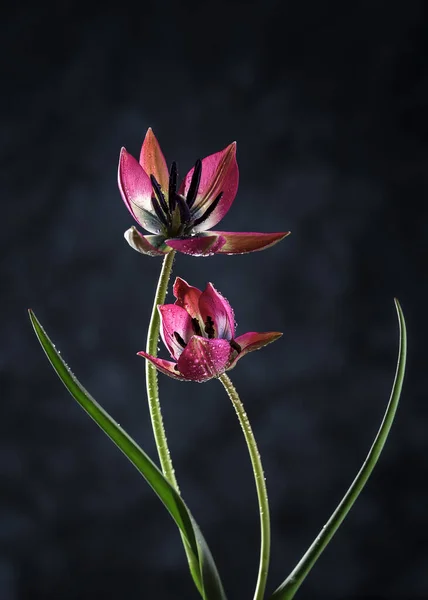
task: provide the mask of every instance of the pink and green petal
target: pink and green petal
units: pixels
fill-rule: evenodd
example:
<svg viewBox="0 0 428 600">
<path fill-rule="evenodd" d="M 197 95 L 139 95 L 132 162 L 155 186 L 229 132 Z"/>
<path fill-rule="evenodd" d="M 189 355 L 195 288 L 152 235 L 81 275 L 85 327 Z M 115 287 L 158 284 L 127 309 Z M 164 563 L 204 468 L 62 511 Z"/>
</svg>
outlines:
<svg viewBox="0 0 428 600">
<path fill-rule="evenodd" d="M 183 345 L 177 340 L 176 333 L 186 345 L 193 334 L 192 320 L 186 310 L 175 304 L 167 304 L 158 306 L 161 322 L 160 334 L 164 343 L 175 360 L 178 360 L 183 351 Z"/>
<path fill-rule="evenodd" d="M 143 235 L 133 226 L 126 231 L 125 230 L 124 236 L 129 245 L 135 250 L 141 253 L 151 256 L 163 256 L 172 250 L 164 244 L 164 237 L 160 235 Z"/>
<path fill-rule="evenodd" d="M 125 148 L 122 148 L 119 161 L 118 176 L 118 185 L 123 199 L 128 209 L 137 222 L 144 228 L 152 233 L 158 233 L 160 229 L 160 225 L 156 215 L 152 213 L 151 203 L 152 187 L 150 180 L 145 172 L 133 156 L 128 153 Z"/>
<path fill-rule="evenodd" d="M 194 335 L 190 340 L 180 357 L 177 364 L 179 370 L 182 376 L 187 379 L 200 382 L 216 377 L 225 371 L 229 363 L 232 350 L 229 343 L 225 340 L 219 339 L 209 339 Z"/>
<path fill-rule="evenodd" d="M 218 249 L 216 253 L 225 254 L 240 254 L 263 250 L 272 246 L 290 234 L 290 232 L 270 233 L 244 232 L 234 232 L 212 231 L 209 233 L 221 235 L 220 236 L 227 241 Z"/>
<path fill-rule="evenodd" d="M 199 308 L 203 323 L 206 323 L 209 316 L 214 321 L 215 337 L 230 340 L 234 337 L 234 313 L 229 303 L 214 287 L 211 283 L 208 283 L 204 291 L 199 298 Z"/>
<path fill-rule="evenodd" d="M 208 256 L 218 253 L 225 242 L 224 238 L 219 235 L 213 235 L 209 234 L 200 234 L 196 236 L 191 236 L 184 238 L 171 238 L 166 240 L 165 243 L 172 248 L 183 253 L 195 256 Z"/>
<path fill-rule="evenodd" d="M 235 198 L 238 189 L 239 179 L 239 172 L 236 157 L 236 143 L 234 142 L 223 150 L 207 157 L 202 160 L 202 170 L 199 188 L 194 205 L 192 208 L 192 216 L 196 219 L 203 216 L 206 211 L 219 194 L 223 194 L 217 206 L 208 217 L 208 218 L 194 228 L 196 232 L 206 231 L 217 224 L 225 215 L 228 211 Z M 184 180 L 180 189 L 186 196 L 189 189 L 194 169 L 191 169 Z"/>
<path fill-rule="evenodd" d="M 169 174 L 167 164 L 157 139 L 150 127 L 147 131 L 140 153 L 140 164 L 148 176 L 153 175 L 160 185 L 165 194 L 168 194 L 169 178 Z"/>
<path fill-rule="evenodd" d="M 233 340 L 240 346 L 241 350 L 234 358 L 229 368 L 233 368 L 239 359 L 240 359 L 248 353 L 261 348 L 275 341 L 281 337 L 283 333 L 277 332 L 268 332 L 264 333 L 252 332 L 248 332 L 238 337 Z"/>
<path fill-rule="evenodd" d="M 177 364 L 176 363 L 152 356 L 143 351 L 141 351 L 136 354 L 143 357 L 150 362 L 161 372 L 168 376 L 178 380 L 183 381 L 187 379 L 180 373 L 176 369 Z"/>
<path fill-rule="evenodd" d="M 176 299 L 175 304 L 185 309 L 191 318 L 199 318 L 199 299 L 202 293 L 198 288 L 191 286 L 184 280 L 179 277 L 177 277 L 174 283 L 173 289 L 173 293 Z"/>
</svg>

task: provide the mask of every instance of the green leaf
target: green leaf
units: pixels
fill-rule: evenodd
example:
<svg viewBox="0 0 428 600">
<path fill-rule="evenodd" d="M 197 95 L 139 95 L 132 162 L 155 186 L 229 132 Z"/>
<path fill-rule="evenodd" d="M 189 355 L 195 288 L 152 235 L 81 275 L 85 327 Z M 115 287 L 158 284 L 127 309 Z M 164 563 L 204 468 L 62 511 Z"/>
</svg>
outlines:
<svg viewBox="0 0 428 600">
<path fill-rule="evenodd" d="M 373 470 L 382 451 L 391 428 L 399 401 L 405 371 L 407 344 L 407 337 L 404 317 L 399 302 L 395 298 L 395 303 L 399 322 L 400 342 L 399 346 L 398 361 L 395 377 L 390 399 L 383 419 L 373 444 L 363 465 L 350 487 L 332 515 L 300 561 L 282 584 L 276 590 L 271 597 L 271 600 L 291 600 L 306 577 L 350 510 L 365 485 Z"/>
<path fill-rule="evenodd" d="M 158 496 L 172 517 L 182 534 L 199 567 L 199 573 L 191 573 L 195 579 L 195 583 L 204 600 L 226 600 L 221 581 L 210 551 L 195 520 L 181 497 L 165 478 L 162 473 L 149 457 L 136 443 L 91 396 L 79 382 L 61 357 L 32 311 L 30 310 L 29 315 L 36 334 L 48 358 L 57 374 L 72 396 L 126 456 L 146 480 Z"/>
</svg>

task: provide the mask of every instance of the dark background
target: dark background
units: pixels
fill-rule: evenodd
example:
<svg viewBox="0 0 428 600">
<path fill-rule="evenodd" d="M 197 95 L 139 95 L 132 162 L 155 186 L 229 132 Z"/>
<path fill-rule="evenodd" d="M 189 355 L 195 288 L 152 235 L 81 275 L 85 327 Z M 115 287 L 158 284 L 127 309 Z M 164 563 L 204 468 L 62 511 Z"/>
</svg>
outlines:
<svg viewBox="0 0 428 600">
<path fill-rule="evenodd" d="M 196 160 L 237 140 L 241 181 L 238 196 L 220 230 L 293 231 L 290 237 L 268 251 L 237 257 L 194 258 L 178 255 L 174 272 L 201 288 L 209 280 L 233 303 L 240 332 L 283 330 L 282 340 L 244 359 L 231 375 L 245 403 L 262 453 L 271 499 L 273 538 L 270 591 L 285 578 L 339 501 L 363 461 L 380 422 L 393 381 L 398 339 L 393 297 L 400 298 L 409 329 L 408 372 L 398 416 L 378 468 L 346 521 L 297 594 L 301 600 L 428 598 L 427 381 L 425 361 L 427 285 L 428 17 L 425 2 L 298 2 L 265 0 L 254 3 L 118 3 L 114 8 L 69 2 L 10 6 L 1 18 L 1 181 L 3 214 L 1 232 L 1 433 L 0 600 L 121 598 L 196 599 L 178 533 L 156 497 L 118 450 L 71 399 L 47 363 L 28 322 L 26 308 L 32 307 L 85 386 L 152 456 L 156 457 L 145 398 L 143 361 L 135 352 L 144 348 L 147 323 L 161 261 L 134 253 L 123 239 L 123 231 L 133 224 L 117 190 L 116 169 L 121 145 L 137 156 L 147 127 L 152 126 L 169 161 L 177 159 L 183 176 Z M 200 386 L 159 378 L 171 450 L 182 491 L 210 544 L 230 600 L 251 599 L 257 571 L 259 536 L 256 497 L 245 444 L 228 400 L 216 380 Z"/>
</svg>

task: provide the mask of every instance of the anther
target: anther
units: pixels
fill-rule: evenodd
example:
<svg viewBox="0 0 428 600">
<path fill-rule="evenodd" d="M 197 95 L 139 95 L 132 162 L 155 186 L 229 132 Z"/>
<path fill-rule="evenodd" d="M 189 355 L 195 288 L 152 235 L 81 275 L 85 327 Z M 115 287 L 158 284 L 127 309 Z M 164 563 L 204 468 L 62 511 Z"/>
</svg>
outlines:
<svg viewBox="0 0 428 600">
<path fill-rule="evenodd" d="M 169 205 L 171 213 L 175 210 L 176 204 L 176 198 L 177 176 L 177 166 L 175 160 L 171 166 L 170 172 L 169 183 L 169 189 L 168 193 Z"/>
<path fill-rule="evenodd" d="M 178 194 L 176 194 L 175 197 L 179 207 L 181 223 L 186 224 L 190 222 L 191 218 L 191 216 L 189 208 L 184 199 Z"/>
<path fill-rule="evenodd" d="M 192 326 L 193 330 L 196 335 L 201 336 L 202 334 L 199 322 L 197 318 L 192 318 Z"/>
<path fill-rule="evenodd" d="M 166 215 L 169 215 L 169 212 L 167 204 L 164 196 L 160 186 L 153 174 L 151 174 L 150 177 L 151 182 L 160 206 Z"/>
<path fill-rule="evenodd" d="M 207 334 L 209 339 L 213 339 L 215 336 L 214 323 L 211 317 L 209 316 L 208 315 L 205 324 L 205 331 Z"/>
<path fill-rule="evenodd" d="M 195 164 L 193 173 L 191 181 L 187 195 L 187 204 L 190 210 L 193 205 L 196 199 L 197 193 L 199 188 L 202 169 L 202 163 L 200 159 L 198 159 Z"/>
<path fill-rule="evenodd" d="M 239 354 L 241 351 L 241 347 L 235 340 L 231 339 L 229 342 L 230 346 Z"/>
<path fill-rule="evenodd" d="M 218 205 L 223 195 L 223 192 L 220 192 L 218 195 L 200 218 L 196 219 L 191 225 L 196 226 L 200 224 L 207 219 L 211 215 Z"/>
<path fill-rule="evenodd" d="M 166 216 L 160 207 L 157 199 L 152 196 L 151 199 L 152 206 L 158 218 L 163 224 L 166 227 L 168 227 L 168 221 Z"/>
<path fill-rule="evenodd" d="M 181 347 L 185 348 L 187 344 L 185 343 L 183 339 L 178 332 L 174 332 L 174 336 L 176 340 Z"/>
</svg>

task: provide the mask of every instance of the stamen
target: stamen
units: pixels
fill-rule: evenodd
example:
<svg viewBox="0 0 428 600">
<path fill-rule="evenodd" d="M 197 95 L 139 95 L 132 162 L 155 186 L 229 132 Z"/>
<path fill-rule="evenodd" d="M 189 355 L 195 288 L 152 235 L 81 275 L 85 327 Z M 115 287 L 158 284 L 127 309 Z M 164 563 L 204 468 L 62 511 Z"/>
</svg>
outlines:
<svg viewBox="0 0 428 600">
<path fill-rule="evenodd" d="M 205 323 L 205 331 L 207 334 L 209 339 L 213 339 L 215 336 L 214 323 L 211 317 L 207 315 L 207 319 Z"/>
<path fill-rule="evenodd" d="M 198 159 L 195 164 L 193 173 L 191 181 L 187 195 L 187 204 L 190 210 L 193 205 L 196 199 L 197 194 L 199 187 L 202 169 L 202 163 L 200 159 Z"/>
<path fill-rule="evenodd" d="M 161 209 L 157 200 L 157 199 L 152 196 L 151 199 L 152 206 L 158 218 L 165 227 L 168 227 L 168 221 L 166 216 L 162 210 Z"/>
<path fill-rule="evenodd" d="M 170 172 L 169 183 L 169 189 L 168 193 L 169 205 L 171 213 L 175 210 L 176 204 L 176 200 L 177 176 L 177 166 L 175 160 L 171 166 Z"/>
<path fill-rule="evenodd" d="M 239 354 L 241 351 L 241 346 L 233 339 L 229 341 L 231 347 Z"/>
<path fill-rule="evenodd" d="M 223 195 L 223 192 L 220 192 L 202 216 L 194 221 L 192 225 L 196 226 L 200 224 L 207 219 L 211 215 L 218 205 Z"/>
<path fill-rule="evenodd" d="M 192 318 L 192 324 L 193 330 L 196 335 L 201 336 L 202 334 L 199 322 L 197 318 Z"/>
<path fill-rule="evenodd" d="M 178 194 L 176 194 L 175 197 L 176 201 L 177 201 L 180 213 L 181 222 L 182 224 L 186 224 L 190 222 L 191 220 L 191 216 L 189 208 L 184 199 Z"/>
<path fill-rule="evenodd" d="M 166 215 L 169 215 L 168 205 L 167 204 L 161 188 L 154 175 L 150 175 L 150 179 L 154 190 L 158 200 L 160 206 Z"/>
<path fill-rule="evenodd" d="M 185 343 L 183 339 L 178 332 L 174 332 L 174 336 L 176 340 L 181 347 L 185 348 L 187 344 Z"/>
</svg>

